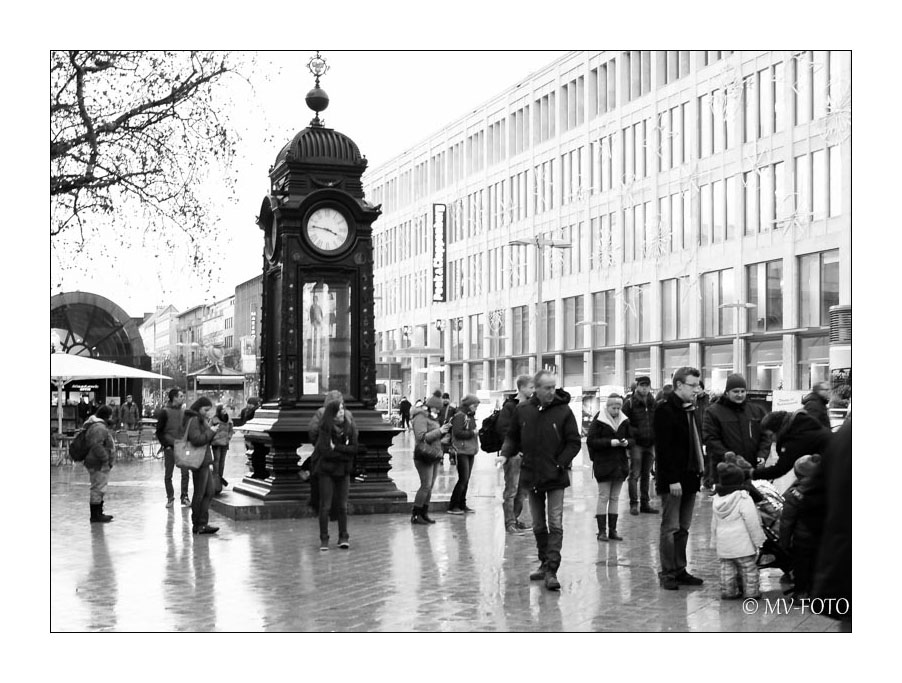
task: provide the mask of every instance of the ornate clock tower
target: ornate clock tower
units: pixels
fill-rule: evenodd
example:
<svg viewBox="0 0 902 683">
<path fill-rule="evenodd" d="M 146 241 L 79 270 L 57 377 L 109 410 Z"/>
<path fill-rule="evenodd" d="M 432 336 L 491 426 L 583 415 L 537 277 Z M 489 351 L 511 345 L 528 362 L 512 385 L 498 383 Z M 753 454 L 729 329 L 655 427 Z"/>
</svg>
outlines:
<svg viewBox="0 0 902 683">
<path fill-rule="evenodd" d="M 268 502 L 306 502 L 310 486 L 300 478 L 298 447 L 309 442 L 308 424 L 329 391 L 341 392 L 346 407 L 354 416 L 366 454 L 360 457 L 367 476 L 363 482 L 352 481 L 349 501 L 354 512 L 387 511 L 407 500 L 388 476 L 391 440 L 399 431 L 385 424 L 376 410 L 372 225 L 382 211 L 365 200 L 361 180 L 367 162 L 352 139 L 324 126 L 318 115 L 330 102 L 318 82 L 328 68 L 319 53 L 307 64 L 317 81 L 305 100 L 316 114 L 311 123 L 280 150 L 270 171 L 271 190 L 263 199 L 257 223 L 264 236 L 261 364 L 259 369 L 262 405 L 246 428 L 248 441 L 254 445 L 254 473 L 233 490 Z"/>
</svg>

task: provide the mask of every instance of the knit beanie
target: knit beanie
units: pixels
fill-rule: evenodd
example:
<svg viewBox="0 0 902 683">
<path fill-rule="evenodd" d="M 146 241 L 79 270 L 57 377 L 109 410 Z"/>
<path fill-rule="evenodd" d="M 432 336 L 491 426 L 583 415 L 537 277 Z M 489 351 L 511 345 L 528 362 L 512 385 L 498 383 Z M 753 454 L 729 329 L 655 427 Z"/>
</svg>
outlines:
<svg viewBox="0 0 902 683">
<path fill-rule="evenodd" d="M 732 463 L 722 462 L 717 465 L 717 472 L 720 483 L 725 486 L 736 485 L 742 484 L 745 479 L 745 475 L 742 469 Z"/>
<path fill-rule="evenodd" d="M 725 462 L 735 465 L 741 469 L 746 477 L 747 478 L 751 477 L 752 466 L 746 459 L 741 456 L 731 452 L 730 452 L 725 455 Z"/>
<path fill-rule="evenodd" d="M 728 376 L 726 382 L 724 393 L 728 392 L 734 389 L 740 389 L 738 388 L 746 389 L 747 385 L 745 379 L 741 374 L 733 373 Z"/>
<path fill-rule="evenodd" d="M 820 455 L 816 454 L 811 455 L 805 455 L 796 460 L 793 467 L 796 477 L 800 479 L 813 475 L 817 470 L 820 465 L 821 459 Z"/>
<path fill-rule="evenodd" d="M 439 410 L 443 407 L 442 399 L 440 397 L 432 396 L 428 399 L 427 399 L 425 404 L 427 408 L 433 408 Z"/>
<path fill-rule="evenodd" d="M 783 411 L 774 411 L 766 416 L 761 423 L 762 430 L 778 433 L 790 417 L 790 413 Z"/>
<path fill-rule="evenodd" d="M 460 404 L 461 407 L 464 407 L 468 405 L 477 405 L 480 403 L 480 399 L 476 396 L 472 394 L 467 394 L 461 399 Z"/>
</svg>

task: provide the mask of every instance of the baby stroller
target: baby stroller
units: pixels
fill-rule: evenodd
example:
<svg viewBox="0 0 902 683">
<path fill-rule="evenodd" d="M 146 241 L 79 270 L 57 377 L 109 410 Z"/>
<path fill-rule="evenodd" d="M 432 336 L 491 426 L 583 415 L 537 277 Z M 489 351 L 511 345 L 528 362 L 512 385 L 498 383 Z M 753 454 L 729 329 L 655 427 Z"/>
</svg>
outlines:
<svg viewBox="0 0 902 683">
<path fill-rule="evenodd" d="M 779 545 L 779 527 L 783 504 L 783 497 L 771 482 L 764 480 L 754 480 L 752 483 L 763 497 L 762 501 L 757 504 L 762 527 L 765 535 L 765 540 L 759 551 L 756 563 L 759 568 L 767 568 L 776 567 L 788 575 L 791 571 L 792 565 L 790 555 Z"/>
</svg>

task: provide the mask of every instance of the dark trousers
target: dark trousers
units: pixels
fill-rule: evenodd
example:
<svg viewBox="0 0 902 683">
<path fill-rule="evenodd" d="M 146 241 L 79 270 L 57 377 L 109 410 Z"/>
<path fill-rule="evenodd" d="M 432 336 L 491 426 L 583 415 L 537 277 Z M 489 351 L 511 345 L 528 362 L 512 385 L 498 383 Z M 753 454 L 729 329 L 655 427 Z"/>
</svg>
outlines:
<svg viewBox="0 0 902 683">
<path fill-rule="evenodd" d="M 458 454 L 456 457 L 458 476 L 458 480 L 453 490 L 449 504 L 449 509 L 453 509 L 457 508 L 462 509 L 466 506 L 466 498 L 475 455 L 468 455 Z"/>
<path fill-rule="evenodd" d="M 227 446 L 212 446 L 212 448 L 214 463 L 213 467 L 215 472 L 219 475 L 220 479 L 223 477 L 225 460 L 229 447 Z"/>
<path fill-rule="evenodd" d="M 555 489 L 545 492 L 529 491 L 529 502 L 533 523 L 533 532 L 535 537 L 539 561 L 550 570 L 556 572 L 561 562 L 561 552 L 563 537 L 563 527 L 562 520 L 565 489 Z"/>
<path fill-rule="evenodd" d="M 661 575 L 667 575 L 674 577 L 686 570 L 687 562 L 686 550 L 696 497 L 696 493 L 684 493 L 678 497 L 668 493 L 661 494 L 663 508 L 660 533 L 659 548 L 661 567 Z"/>
<path fill-rule="evenodd" d="M 214 486 L 211 466 L 205 465 L 196 470 L 192 470 L 194 489 L 194 494 L 191 505 L 192 513 L 192 522 L 193 526 L 198 527 L 208 524 L 210 505 L 214 495 Z"/>
<path fill-rule="evenodd" d="M 346 475 L 335 477 L 328 475 L 318 475 L 319 495 L 319 523 L 321 539 L 328 539 L 329 534 L 328 529 L 330 510 L 333 506 L 333 496 L 335 499 L 335 505 L 337 514 L 339 531 L 339 541 L 348 540 L 348 500 L 350 481 L 350 475 Z"/>
<path fill-rule="evenodd" d="M 805 546 L 794 545 L 791 550 L 793 583 L 795 592 L 800 593 L 800 592 L 811 593 L 814 575 L 817 555 L 817 548 Z"/>
<path fill-rule="evenodd" d="M 167 498 L 174 499 L 174 489 L 172 481 L 175 465 L 174 450 L 172 446 L 166 446 L 164 449 L 164 463 L 165 467 L 164 478 L 164 482 Z M 180 496 L 188 496 L 189 474 L 189 470 L 185 468 L 181 468 Z M 196 485 L 194 490 L 197 491 Z"/>
<path fill-rule="evenodd" d="M 653 446 L 642 446 L 636 445 L 631 448 L 630 459 L 630 466 L 628 482 L 629 497 L 631 505 L 641 502 L 642 506 L 650 503 L 649 492 L 650 473 L 654 462 L 654 453 Z"/>
<path fill-rule="evenodd" d="M 402 413 L 400 416 L 400 426 L 403 428 L 410 428 L 410 418 L 409 414 Z"/>
</svg>

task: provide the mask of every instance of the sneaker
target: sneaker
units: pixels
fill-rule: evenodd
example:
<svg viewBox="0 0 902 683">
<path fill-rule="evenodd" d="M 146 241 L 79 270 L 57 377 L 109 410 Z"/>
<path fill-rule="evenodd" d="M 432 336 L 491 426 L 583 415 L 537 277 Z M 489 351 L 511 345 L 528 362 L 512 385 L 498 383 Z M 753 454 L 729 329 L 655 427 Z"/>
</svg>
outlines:
<svg viewBox="0 0 902 683">
<path fill-rule="evenodd" d="M 639 507 L 638 503 L 630 503 L 630 514 L 634 516 L 638 516 L 639 514 Z"/>
<path fill-rule="evenodd" d="M 553 591 L 557 591 L 561 589 L 561 585 L 558 580 L 555 571 L 549 571 L 545 575 L 544 581 L 546 589 Z"/>
<path fill-rule="evenodd" d="M 182 495 L 180 499 L 181 505 L 184 507 L 189 507 L 191 503 L 187 495 Z"/>
<path fill-rule="evenodd" d="M 537 570 L 533 572 L 528 576 L 531 581 L 541 581 L 545 579 L 546 573 L 546 569 L 545 565 L 541 565 Z"/>
<path fill-rule="evenodd" d="M 677 583 L 684 585 L 692 585 L 696 586 L 701 585 L 704 583 L 703 579 L 693 576 L 685 570 L 676 575 L 675 579 Z"/>
<path fill-rule="evenodd" d="M 640 506 L 639 511 L 646 514 L 660 514 L 660 511 L 649 504 L 645 504 Z"/>
<path fill-rule="evenodd" d="M 324 539 L 326 540 L 321 540 L 320 547 L 320 551 L 327 551 L 329 550 L 328 539 Z"/>
<path fill-rule="evenodd" d="M 340 540 L 338 546 L 339 544 L 339 548 L 344 549 L 349 549 L 349 540 L 345 539 L 346 540 Z"/>
<path fill-rule="evenodd" d="M 168 508 L 172 508 L 174 504 L 174 498 L 168 498 L 165 507 Z"/>
<path fill-rule="evenodd" d="M 219 528 L 214 526 L 207 525 L 203 525 L 198 527 L 195 533 L 203 535 L 210 534 L 214 534 L 218 532 Z"/>
<path fill-rule="evenodd" d="M 449 508 L 447 511 L 448 514 L 457 515 L 463 515 L 465 514 L 464 510 L 457 508 Z"/>
<path fill-rule="evenodd" d="M 679 584 L 676 579 L 672 576 L 668 575 L 662 575 L 659 580 L 661 588 L 668 590 L 679 590 Z"/>
<path fill-rule="evenodd" d="M 469 507 L 465 505 L 464 504 L 461 508 L 461 510 L 465 513 L 475 513 L 476 511 Z"/>
<path fill-rule="evenodd" d="M 518 520 L 516 523 L 516 527 L 520 530 L 524 532 L 527 532 L 532 531 L 532 526 L 523 522 Z"/>
<path fill-rule="evenodd" d="M 525 533 L 514 524 L 507 524 L 506 527 L 506 533 L 512 535 L 522 535 Z"/>
</svg>

